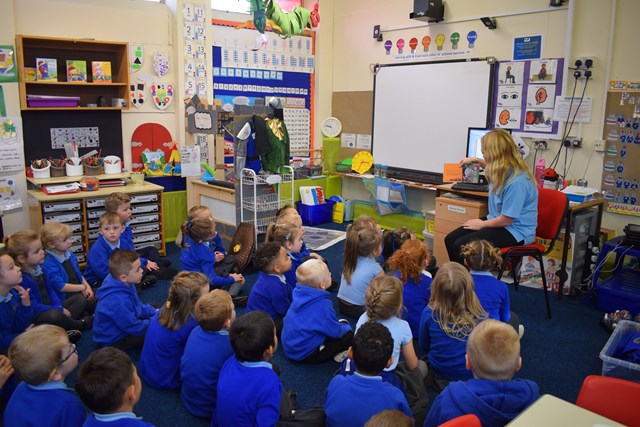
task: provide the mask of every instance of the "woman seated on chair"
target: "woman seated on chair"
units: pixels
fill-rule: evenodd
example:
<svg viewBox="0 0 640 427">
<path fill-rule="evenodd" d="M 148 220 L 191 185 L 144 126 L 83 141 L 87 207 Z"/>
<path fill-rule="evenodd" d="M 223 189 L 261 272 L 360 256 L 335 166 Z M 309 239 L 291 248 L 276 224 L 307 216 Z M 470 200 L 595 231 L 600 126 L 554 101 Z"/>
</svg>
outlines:
<svg viewBox="0 0 640 427">
<path fill-rule="evenodd" d="M 535 178 L 520 155 L 519 150 L 509 133 L 501 129 L 496 129 L 486 134 L 481 141 L 481 148 L 484 159 L 468 157 L 460 161 L 460 166 L 478 162 L 485 170 L 485 174 L 489 182 L 488 214 L 485 218 L 471 219 L 445 236 L 445 243 L 450 260 L 463 263 L 460 253 L 461 246 L 473 240 L 486 240 L 499 248 L 533 243 L 537 224 L 537 211 L 538 193 Z"/>
</svg>

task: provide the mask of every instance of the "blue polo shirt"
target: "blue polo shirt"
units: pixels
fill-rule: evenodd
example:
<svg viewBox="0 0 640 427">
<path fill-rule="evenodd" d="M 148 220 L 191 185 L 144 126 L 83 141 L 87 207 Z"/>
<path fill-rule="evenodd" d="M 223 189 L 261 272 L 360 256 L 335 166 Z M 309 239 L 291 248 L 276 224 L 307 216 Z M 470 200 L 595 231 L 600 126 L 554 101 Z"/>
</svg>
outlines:
<svg viewBox="0 0 640 427">
<path fill-rule="evenodd" d="M 493 193 L 493 187 L 491 184 L 489 190 L 488 208 L 489 212 L 486 218 L 491 219 L 501 216 L 501 214 L 514 219 L 513 223 L 505 228 L 512 234 L 516 241 L 524 241 L 524 244 L 529 244 L 534 241 L 537 224 L 537 218 L 538 192 L 535 183 L 531 180 L 526 172 L 519 172 L 515 177 L 511 177 L 512 171 L 507 176 L 506 183 L 498 194 Z"/>
</svg>

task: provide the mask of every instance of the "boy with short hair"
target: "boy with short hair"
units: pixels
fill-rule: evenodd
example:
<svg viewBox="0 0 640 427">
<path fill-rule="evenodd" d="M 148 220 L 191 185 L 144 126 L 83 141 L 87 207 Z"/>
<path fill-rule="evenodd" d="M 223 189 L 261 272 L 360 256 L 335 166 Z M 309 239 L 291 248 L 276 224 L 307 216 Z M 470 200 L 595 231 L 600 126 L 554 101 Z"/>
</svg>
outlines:
<svg viewBox="0 0 640 427">
<path fill-rule="evenodd" d="M 267 242 L 259 246 L 254 256 L 254 267 L 260 270 L 259 276 L 250 293 L 246 309 L 246 313 L 256 310 L 261 310 L 266 312 L 273 320 L 276 326 L 277 334 L 279 337 L 283 324 L 283 319 L 291 304 L 291 300 L 289 296 L 289 290 L 284 273 L 288 272 L 292 266 L 291 258 L 287 253 L 285 248 L 278 242 Z"/>
<path fill-rule="evenodd" d="M 182 384 L 181 395 L 184 406 L 192 415 L 210 419 L 216 407 L 217 389 L 218 380 L 222 366 L 233 353 L 229 337 L 229 330 L 236 316 L 232 298 L 229 293 L 219 289 L 215 289 L 199 298 L 195 308 L 195 315 L 199 325 L 190 333 L 181 361 L 180 371 Z"/>
<path fill-rule="evenodd" d="M 133 246 L 129 247 L 121 241 L 120 237 L 123 231 L 123 223 L 119 215 L 114 212 L 107 212 L 99 218 L 99 230 L 100 234 L 89 250 L 87 255 L 87 259 L 84 276 L 89 283 L 96 283 L 100 285 L 109 273 L 108 266 L 108 259 L 112 252 L 117 249 L 127 249 L 134 250 Z"/>
<path fill-rule="evenodd" d="M 391 366 L 393 359 L 393 339 L 388 329 L 382 324 L 375 322 L 367 322 L 360 327 L 356 333 L 352 345 L 348 351 L 349 358 L 355 362 L 356 372 L 352 375 L 343 376 L 338 374 L 331 381 L 327 389 L 325 403 L 326 423 L 327 427 L 340 426 L 362 426 L 374 415 L 386 409 L 397 409 L 412 418 L 412 414 L 406 398 L 401 390 L 390 383 L 383 381 L 380 373 L 385 368 Z"/>
<path fill-rule="evenodd" d="M 297 285 L 293 291 L 293 301 L 284 319 L 284 324 L 281 338 L 284 351 L 289 359 L 311 363 L 322 362 L 339 355 L 350 347 L 353 339 L 353 333 L 347 320 L 339 321 L 336 316 L 335 311 L 327 290 L 331 285 L 331 274 L 326 264 L 322 261 L 314 258 L 306 261 L 298 267 L 296 273 Z"/>
<path fill-rule="evenodd" d="M 275 426 L 280 417 L 280 405 L 282 389 L 282 382 L 268 361 L 275 352 L 278 344 L 274 322 L 268 314 L 262 311 L 254 311 L 238 318 L 231 326 L 229 334 L 234 354 L 226 361 L 221 370 L 217 386 L 217 402 L 211 425 L 222 427 L 251 426 L 256 425 Z"/>
<path fill-rule="evenodd" d="M 44 426 L 81 427 L 86 419 L 86 412 L 80 400 L 64 382 L 65 378 L 77 367 L 78 357 L 75 344 L 70 343 L 63 328 L 52 325 L 39 325 L 21 334 L 14 340 L 9 349 L 9 357 L 13 366 L 24 382 L 20 383 L 9 401 L 4 414 L 4 424 L 8 426 Z"/>
<path fill-rule="evenodd" d="M 93 338 L 96 343 L 102 346 L 115 346 L 125 350 L 142 348 L 146 332 L 149 326 L 151 318 L 157 310 L 148 304 L 143 304 L 138 297 L 135 287 L 140 281 L 142 276 L 142 270 L 138 254 L 132 251 L 119 249 L 113 252 L 110 257 L 108 266 L 110 272 L 97 292 L 98 300 L 93 326 Z"/>
<path fill-rule="evenodd" d="M 425 427 L 436 426 L 459 416 L 471 413 L 478 416 L 483 425 L 504 426 L 523 411 L 540 396 L 538 385 L 530 380 L 514 380 L 513 376 L 521 368 L 520 345 L 518 334 L 511 325 L 492 319 L 487 319 L 476 326 L 470 335 L 467 342 L 466 367 L 473 371 L 474 379 L 450 383 L 435 400 L 425 422 Z"/>
<path fill-rule="evenodd" d="M 117 426 L 130 427 L 153 427 L 153 425 L 143 421 L 134 414 L 133 410 L 141 395 L 142 385 L 135 366 L 128 355 L 121 350 L 111 347 L 106 347 L 93 352 L 81 366 L 75 384 L 75 388 L 85 406 L 93 412 L 86 420 L 83 427 Z"/>
</svg>

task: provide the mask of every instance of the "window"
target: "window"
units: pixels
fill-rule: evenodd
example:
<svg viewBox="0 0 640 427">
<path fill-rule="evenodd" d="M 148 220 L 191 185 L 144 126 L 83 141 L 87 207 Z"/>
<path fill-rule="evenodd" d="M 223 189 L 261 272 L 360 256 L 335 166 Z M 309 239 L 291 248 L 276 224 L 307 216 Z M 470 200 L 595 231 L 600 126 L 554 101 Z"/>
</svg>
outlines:
<svg viewBox="0 0 640 427">
<path fill-rule="evenodd" d="M 225 12 L 230 12 L 250 14 L 250 2 L 246 0 L 211 0 L 211 5 L 212 9 Z"/>
</svg>

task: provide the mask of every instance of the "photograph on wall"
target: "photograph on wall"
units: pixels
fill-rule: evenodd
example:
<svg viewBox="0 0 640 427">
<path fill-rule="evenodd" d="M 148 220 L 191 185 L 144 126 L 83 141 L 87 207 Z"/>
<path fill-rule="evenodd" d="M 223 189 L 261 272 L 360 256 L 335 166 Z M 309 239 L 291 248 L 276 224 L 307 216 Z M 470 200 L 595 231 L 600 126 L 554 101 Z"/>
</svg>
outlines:
<svg viewBox="0 0 640 427">
<path fill-rule="evenodd" d="M 532 84 L 528 86 L 527 99 L 527 107 L 541 108 L 542 109 L 554 108 L 555 92 L 555 85 L 537 84 Z"/>
<path fill-rule="evenodd" d="M 537 60 L 531 61 L 530 68 L 529 83 L 556 83 L 556 78 L 557 60 L 553 59 L 543 59 L 541 60 Z"/>
<path fill-rule="evenodd" d="M 498 87 L 497 107 L 521 107 L 522 89 L 522 85 L 505 85 Z"/>
<path fill-rule="evenodd" d="M 506 62 L 500 63 L 500 73 L 498 79 L 499 85 L 519 85 L 523 84 L 524 68 L 524 62 L 518 61 L 513 61 L 511 62 Z"/>
</svg>

